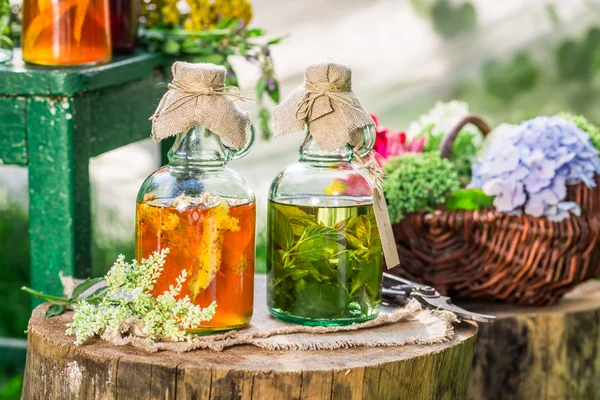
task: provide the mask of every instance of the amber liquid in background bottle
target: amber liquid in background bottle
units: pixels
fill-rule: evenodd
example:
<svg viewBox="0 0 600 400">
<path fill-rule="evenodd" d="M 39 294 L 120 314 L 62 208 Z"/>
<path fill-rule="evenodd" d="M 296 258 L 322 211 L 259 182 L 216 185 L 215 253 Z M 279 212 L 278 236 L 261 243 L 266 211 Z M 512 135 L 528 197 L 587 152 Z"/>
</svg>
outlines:
<svg viewBox="0 0 600 400">
<path fill-rule="evenodd" d="M 23 0 L 23 36 L 22 40 L 23 58 L 26 62 L 42 65 L 53 66 L 74 66 L 108 62 L 111 58 L 111 41 L 110 37 L 108 0 Z"/>
<path fill-rule="evenodd" d="M 233 200 L 223 201 L 217 206 L 190 205 L 179 210 L 172 204 L 162 204 L 157 200 L 137 202 L 136 219 L 136 258 L 147 258 L 152 252 L 169 247 L 170 251 L 163 271 L 154 288 L 153 294 L 158 295 L 169 289 L 183 269 L 187 269 L 188 276 L 179 297 L 188 296 L 194 304 L 205 307 L 216 301 L 217 305 L 215 317 L 197 329 L 190 330 L 191 334 L 239 328 L 248 324 L 252 316 L 253 304 L 254 253 L 255 245 L 255 202 L 235 205 Z"/>
</svg>

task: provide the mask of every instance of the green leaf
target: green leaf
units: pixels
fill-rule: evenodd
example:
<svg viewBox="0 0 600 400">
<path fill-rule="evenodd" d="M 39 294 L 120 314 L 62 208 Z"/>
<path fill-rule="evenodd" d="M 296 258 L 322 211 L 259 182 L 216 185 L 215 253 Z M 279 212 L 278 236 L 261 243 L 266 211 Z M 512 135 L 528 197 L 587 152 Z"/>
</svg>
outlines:
<svg viewBox="0 0 600 400">
<path fill-rule="evenodd" d="M 283 214 L 287 218 L 289 222 L 292 227 L 294 235 L 298 236 L 302 235 L 307 228 L 314 225 L 317 225 L 318 223 L 317 219 L 296 207 L 287 207 L 283 205 L 279 205 L 275 203 L 272 203 L 272 206 Z"/>
<path fill-rule="evenodd" d="M 228 27 L 231 26 L 232 19 L 229 17 L 227 17 L 221 21 L 216 27 L 218 29 L 223 29 Z M 233 22 L 237 23 L 237 20 Z"/>
<path fill-rule="evenodd" d="M 355 219 L 356 221 L 356 232 L 357 238 L 367 244 L 367 247 L 372 244 L 373 240 L 371 233 L 372 233 L 372 228 L 371 221 L 366 215 L 361 215 Z"/>
<path fill-rule="evenodd" d="M 46 318 L 48 318 L 62 314 L 65 310 L 65 306 L 62 304 L 52 304 L 47 310 L 45 314 Z"/>
<path fill-rule="evenodd" d="M 269 123 L 270 121 L 270 115 L 269 110 L 265 107 L 261 107 L 258 114 L 259 118 L 259 122 L 262 135 L 264 139 L 269 139 L 271 136 L 271 132 Z"/>
<path fill-rule="evenodd" d="M 104 280 L 104 277 L 99 277 L 97 278 L 88 278 L 83 282 L 74 288 L 73 293 L 72 291 L 71 299 L 74 300 L 78 299 L 85 291 L 103 280 Z"/>
<path fill-rule="evenodd" d="M 273 80 L 274 86 L 273 84 L 273 88 L 270 88 L 267 84 L 267 92 L 272 100 L 276 103 L 279 103 L 280 99 L 279 85 L 277 81 Z"/>
<path fill-rule="evenodd" d="M 289 277 L 290 278 L 294 281 L 300 280 L 310 273 L 309 272 L 309 271 L 305 269 L 295 268 L 286 268 L 282 274 L 278 275 L 275 277 L 277 281 L 280 281 Z"/>
<path fill-rule="evenodd" d="M 494 197 L 486 195 L 481 189 L 460 189 L 450 194 L 446 199 L 446 210 L 477 210 L 483 208 L 492 208 Z"/>
<path fill-rule="evenodd" d="M 348 258 L 348 263 L 354 272 L 354 278 L 350 288 L 350 292 L 353 296 L 362 289 L 366 289 L 371 297 L 376 297 L 378 294 L 381 281 L 383 263 L 381 251 L 375 254 L 370 251 L 371 249 L 355 251 Z"/>
<path fill-rule="evenodd" d="M 376 229 L 375 230 L 375 236 L 372 228 L 376 228 L 376 225 L 374 218 L 374 213 L 369 215 L 362 215 L 351 219 L 348 223 L 346 229 L 347 234 L 355 237 L 362 245 L 362 246 L 356 248 L 365 248 L 370 246 L 379 239 Z"/>
<path fill-rule="evenodd" d="M 258 28 L 247 29 L 246 34 L 247 38 L 264 36 L 266 32 L 263 29 L 259 28 Z"/>
<path fill-rule="evenodd" d="M 105 294 L 109 287 L 107 286 L 102 286 L 94 291 L 89 297 L 97 297 L 102 295 Z"/>
<path fill-rule="evenodd" d="M 297 248 L 293 251 L 293 255 L 298 258 L 309 261 L 318 261 L 324 258 L 329 258 L 345 249 L 339 242 L 345 240 L 344 236 L 332 228 L 320 225 L 316 225 L 307 228 L 297 243 Z"/>
<path fill-rule="evenodd" d="M 174 55 L 175 55 L 179 54 L 181 46 L 180 45 L 176 40 L 172 39 L 168 39 L 164 42 L 162 50 L 165 54 Z"/>
<path fill-rule="evenodd" d="M 345 233 L 346 244 L 349 249 L 355 250 L 364 249 L 367 245 L 364 243 L 359 239 L 355 236 L 349 233 Z"/>
<path fill-rule="evenodd" d="M 294 313 L 301 316 L 307 316 L 313 318 L 331 318 L 344 312 L 348 301 L 347 294 L 343 287 L 326 284 L 311 284 L 304 289 L 297 292 L 296 301 L 296 305 Z"/>
<path fill-rule="evenodd" d="M 326 226 L 320 225 L 316 225 L 314 226 L 310 226 L 305 232 L 303 236 L 303 240 L 310 240 L 319 239 L 325 241 L 339 241 L 344 240 L 344 236 L 339 232 L 332 228 Z"/>
<path fill-rule="evenodd" d="M 279 44 L 282 41 L 287 38 L 288 35 L 286 35 L 273 39 L 269 40 L 266 44 L 268 46 Z"/>
<path fill-rule="evenodd" d="M 431 11 L 432 20 L 436 31 L 445 37 L 451 37 L 469 31 L 474 30 L 476 26 L 476 10 L 471 2 L 465 2 L 461 4 L 453 5 L 447 0 L 438 0 L 432 8 Z"/>
<path fill-rule="evenodd" d="M 287 218 L 278 210 L 274 209 L 271 215 L 275 227 L 274 234 L 274 240 L 277 246 L 283 250 L 288 251 L 293 246 L 294 242 L 294 233 L 290 224 Z"/>
<path fill-rule="evenodd" d="M 263 96 L 264 93 L 267 88 L 267 83 L 265 78 L 264 77 L 260 77 L 256 85 L 256 92 L 257 100 L 258 102 L 262 102 Z"/>
</svg>

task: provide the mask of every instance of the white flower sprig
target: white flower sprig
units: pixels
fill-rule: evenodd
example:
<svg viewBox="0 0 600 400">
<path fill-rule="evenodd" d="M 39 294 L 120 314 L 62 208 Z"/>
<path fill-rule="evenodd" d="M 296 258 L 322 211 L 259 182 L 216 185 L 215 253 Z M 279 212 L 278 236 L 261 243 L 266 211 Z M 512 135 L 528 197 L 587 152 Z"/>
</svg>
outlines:
<svg viewBox="0 0 600 400">
<path fill-rule="evenodd" d="M 47 316 L 57 315 L 66 309 L 73 307 L 75 311 L 72 322 L 67 325 L 66 333 L 75 336 L 75 344 L 80 345 L 90 338 L 97 335 L 108 340 L 129 335 L 145 339 L 149 345 L 156 341 L 192 341 L 195 337 L 187 334 L 187 329 L 196 328 L 203 322 L 208 321 L 215 315 L 216 302 L 205 308 L 192 304 L 188 296 L 177 299 L 187 278 L 187 271 L 183 270 L 170 289 L 155 297 L 151 294 L 157 280 L 161 275 L 169 249 L 165 249 L 160 252 L 155 252 L 147 259 L 142 259 L 139 263 L 135 260 L 130 263 L 125 262 L 125 257 L 121 254 L 105 277 L 107 286 L 97 289 L 91 297 L 83 298 L 83 287 L 90 288 L 93 283 L 97 283 L 101 278 L 85 281 L 71 299 L 62 298 L 51 296 L 25 288 L 23 289 L 36 296 L 51 302 L 56 311 L 51 313 L 47 312 Z"/>
<path fill-rule="evenodd" d="M 77 305 L 72 323 L 68 324 L 67 333 L 76 337 L 76 344 L 80 344 L 90 337 L 97 335 L 112 335 L 122 333 L 123 325 L 138 327 L 149 341 L 190 341 L 194 337 L 187 334 L 186 330 L 197 327 L 203 322 L 211 320 L 215 313 L 216 302 L 205 308 L 194 305 L 187 296 L 176 300 L 187 277 L 187 271 L 183 270 L 181 274 L 176 280 L 176 284 L 163 293 L 156 297 L 151 294 L 153 287 L 163 270 L 168 249 L 164 249 L 160 253 L 154 252 L 148 259 L 144 259 L 139 263 L 135 260 L 131 263 L 126 263 L 123 255 L 120 255 L 106 276 L 108 288 L 104 299 L 96 304 L 90 304 L 84 300 Z"/>
</svg>

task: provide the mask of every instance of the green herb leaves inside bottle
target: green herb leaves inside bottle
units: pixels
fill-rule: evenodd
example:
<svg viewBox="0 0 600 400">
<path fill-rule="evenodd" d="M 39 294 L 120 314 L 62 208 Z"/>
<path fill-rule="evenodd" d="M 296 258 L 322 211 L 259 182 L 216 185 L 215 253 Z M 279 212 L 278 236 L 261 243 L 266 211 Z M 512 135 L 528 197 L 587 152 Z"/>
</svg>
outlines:
<svg viewBox="0 0 600 400">
<path fill-rule="evenodd" d="M 293 316 L 332 320 L 332 324 L 341 324 L 346 317 L 349 323 L 374 318 L 377 314 L 381 300 L 380 283 L 383 259 L 380 239 L 371 205 L 343 207 L 325 207 L 299 206 L 269 202 L 269 222 L 270 246 L 268 250 L 270 283 L 268 304 L 282 318 L 293 322 Z M 317 323 L 322 326 L 323 321 Z"/>
</svg>

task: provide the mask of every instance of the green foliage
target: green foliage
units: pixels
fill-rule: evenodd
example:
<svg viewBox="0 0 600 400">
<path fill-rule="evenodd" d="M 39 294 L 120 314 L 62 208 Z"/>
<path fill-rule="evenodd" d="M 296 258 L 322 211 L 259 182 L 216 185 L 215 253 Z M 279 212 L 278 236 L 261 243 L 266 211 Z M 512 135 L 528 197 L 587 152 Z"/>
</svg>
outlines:
<svg viewBox="0 0 600 400">
<path fill-rule="evenodd" d="M 455 6 L 451 4 L 449 0 L 438 0 L 431 9 L 431 15 L 435 30 L 444 37 L 452 37 L 465 32 L 472 31 L 476 28 L 476 10 L 471 2 L 464 2 Z"/>
<path fill-rule="evenodd" d="M 494 197 L 486 195 L 481 189 L 461 189 L 451 193 L 451 194 L 446 197 L 445 206 L 446 204 L 446 210 L 466 210 L 471 211 L 483 208 L 492 208 Z"/>
<path fill-rule="evenodd" d="M 316 219 L 317 208 L 300 207 L 270 203 L 269 207 L 270 241 L 268 271 L 270 278 L 269 304 L 273 307 L 295 315 L 313 318 L 332 318 L 369 316 L 380 300 L 379 286 L 383 262 L 381 243 L 371 206 L 356 207 L 358 216 L 348 218 L 331 227 L 322 224 Z M 319 208 L 318 217 L 329 221 L 325 216 L 332 212 L 331 218 L 341 211 L 334 208 Z"/>
<path fill-rule="evenodd" d="M 464 185 L 470 182 L 472 173 L 471 168 L 472 162 L 476 155 L 479 149 L 479 147 L 475 145 L 474 141 L 477 140 L 474 133 L 462 129 L 457 136 L 454 142 L 450 158 L 450 161 L 455 165 L 459 178 Z M 427 139 L 423 152 L 434 152 L 439 151 L 443 135 L 436 135 L 438 136 L 429 135 L 427 131 L 423 131 L 420 136 L 427 135 Z"/>
<path fill-rule="evenodd" d="M 104 277 L 97 278 L 88 278 L 75 287 L 70 298 L 65 298 L 46 294 L 34 290 L 24 285 L 21 289 L 30 294 L 45 301 L 52 303 L 44 315 L 49 318 L 59 315 L 68 310 L 72 310 L 74 305 L 84 300 L 89 303 L 96 303 L 101 301 L 106 293 L 107 287 L 103 286 L 97 290 L 90 296 L 82 297 L 82 294 L 93 286 L 104 280 Z"/>
<path fill-rule="evenodd" d="M 5 198 L 0 203 L 0 262 L 2 266 L 0 270 L 0 337 L 14 337 L 25 338 L 24 330 L 26 330 L 31 306 L 29 296 L 19 290 L 22 285 L 28 282 L 30 277 L 29 262 L 28 219 L 21 207 L 13 201 Z M 0 195 L 5 194 L 0 191 Z"/>
<path fill-rule="evenodd" d="M 598 71 L 600 71 L 600 28 L 594 27 L 589 30 L 584 38 L 580 41 L 569 39 L 560 42 L 555 51 L 555 56 L 560 77 L 565 80 L 582 80 L 587 81 Z"/>
<path fill-rule="evenodd" d="M 564 112 L 558 114 L 558 116 L 563 118 L 569 120 L 573 121 L 579 128 L 583 130 L 589 134 L 590 140 L 593 145 L 596 149 L 600 150 L 600 129 L 596 126 L 587 120 L 584 116 L 580 115 L 576 115 Z"/>
<path fill-rule="evenodd" d="M 17 400 L 21 398 L 22 387 L 23 383 L 23 378 L 21 374 L 13 376 L 9 378 L 5 378 L 3 373 L 0 373 L 0 399 L 5 400 Z"/>
<path fill-rule="evenodd" d="M 5 197 L 0 200 L 0 265 L 3 265 L 0 269 L 0 337 L 13 337 L 24 338 L 31 307 L 30 299 L 28 295 L 20 290 L 20 286 L 28 282 L 30 274 L 29 263 L 28 220 L 27 215 L 18 204 L 12 200 L 6 198 L 6 192 L 0 191 L 0 197 Z M 7 360 L 0 360 L 0 399 L 13 400 L 20 399 L 22 384 L 22 366 L 4 364 Z"/>
<path fill-rule="evenodd" d="M 11 8 L 8 0 L 0 0 L 0 49 L 12 49 L 14 45 L 12 38 L 11 39 L 12 33 L 11 25 L 12 21 L 11 12 Z"/>
<path fill-rule="evenodd" d="M 447 196 L 460 188 L 460 180 L 455 165 L 451 162 L 441 158 L 439 152 L 431 152 L 418 154 L 409 154 L 402 157 L 390 159 L 384 170 L 386 176 L 383 185 L 388 203 L 388 208 L 392 222 L 400 222 L 406 213 L 418 211 L 431 211 L 439 205 L 444 204 Z"/>
<path fill-rule="evenodd" d="M 264 274 L 266 271 L 267 243 L 266 230 L 262 230 L 261 232 L 258 232 L 256 239 L 255 269 L 255 273 Z"/>
<path fill-rule="evenodd" d="M 520 52 L 515 55 L 513 59 L 503 64 L 499 61 L 495 60 L 491 60 L 485 63 L 482 70 L 484 83 L 487 91 L 505 102 L 509 102 L 520 94 L 532 90 L 536 85 L 540 76 L 540 70 L 531 58 L 526 52 Z"/>
</svg>

